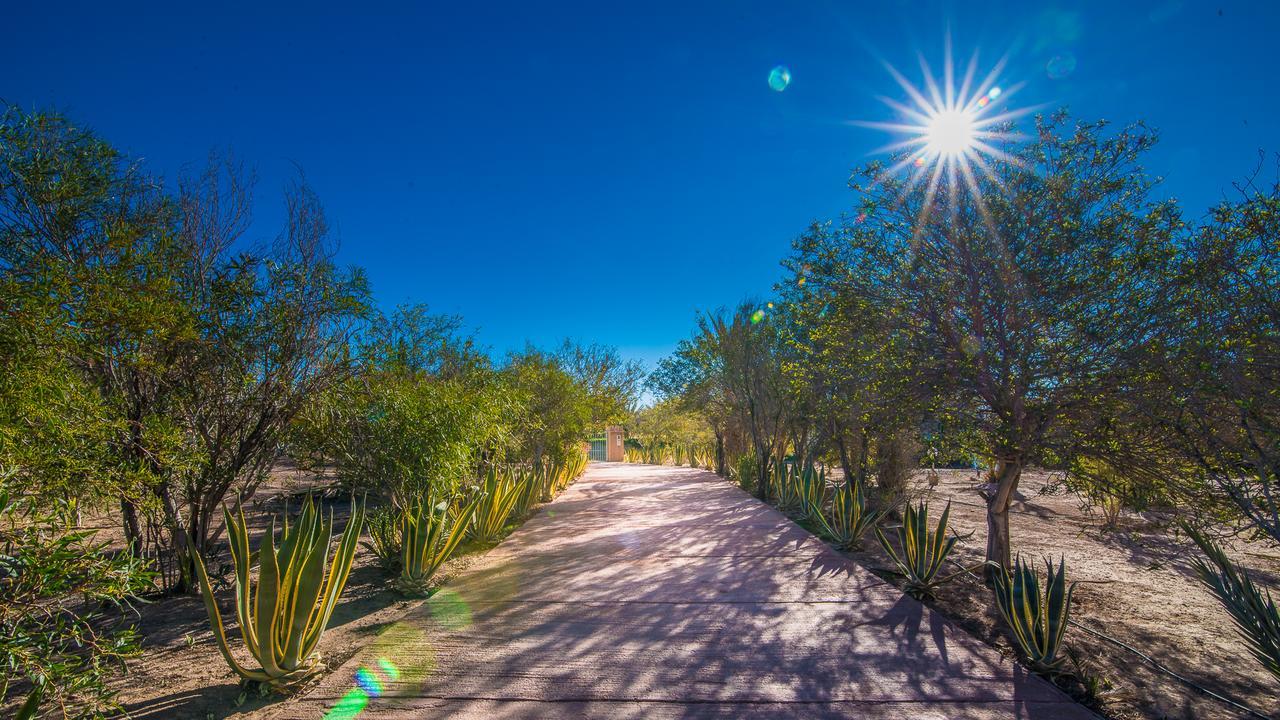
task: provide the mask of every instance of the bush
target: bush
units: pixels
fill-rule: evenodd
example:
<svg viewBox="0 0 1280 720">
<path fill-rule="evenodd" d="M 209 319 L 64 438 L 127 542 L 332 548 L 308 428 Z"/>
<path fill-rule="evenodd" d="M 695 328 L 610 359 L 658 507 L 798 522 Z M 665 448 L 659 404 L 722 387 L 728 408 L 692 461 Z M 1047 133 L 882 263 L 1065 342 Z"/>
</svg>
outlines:
<svg viewBox="0 0 1280 720">
<path fill-rule="evenodd" d="M 134 628 L 122 628 L 106 622 L 98 609 L 105 604 L 121 608 L 130 597 L 149 588 L 152 580 L 139 559 L 108 554 L 104 543 L 94 543 L 92 531 L 68 531 L 44 506 L 0 491 L 0 659 L 3 676 L 0 702 L 8 702 L 11 693 L 27 693 L 28 708 L 55 707 L 66 718 L 100 718 L 117 708 L 107 682 L 117 663 L 140 652 Z"/>
</svg>

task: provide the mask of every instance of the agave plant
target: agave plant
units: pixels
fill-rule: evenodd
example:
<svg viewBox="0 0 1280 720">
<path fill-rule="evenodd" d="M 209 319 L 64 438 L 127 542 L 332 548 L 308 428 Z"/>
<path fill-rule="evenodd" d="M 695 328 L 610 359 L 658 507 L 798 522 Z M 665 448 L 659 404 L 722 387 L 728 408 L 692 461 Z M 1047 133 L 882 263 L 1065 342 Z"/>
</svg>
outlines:
<svg viewBox="0 0 1280 720">
<path fill-rule="evenodd" d="M 1034 567 L 1017 556 L 1012 572 L 994 563 L 993 586 L 997 607 L 1010 629 L 1014 639 L 1031 666 L 1039 672 L 1056 673 L 1065 658 L 1059 656 L 1070 613 L 1070 599 L 1075 586 L 1065 580 L 1065 560 L 1060 560 L 1056 570 L 1050 558 L 1045 558 L 1047 572 L 1045 584 L 1042 592 Z"/>
<path fill-rule="evenodd" d="M 938 578 L 938 573 L 959 538 L 947 536 L 950 505 L 949 501 L 939 520 L 935 530 L 931 531 L 928 526 L 928 504 L 922 501 L 918 507 L 906 506 L 902 524 L 896 528 L 900 551 L 896 550 L 879 526 L 874 531 L 884 549 L 906 580 L 906 591 L 913 596 L 921 599 L 932 597 L 935 588 L 953 576 Z"/>
<path fill-rule="evenodd" d="M 479 542 L 491 542 L 499 538 L 508 519 L 512 514 L 522 496 L 522 488 L 517 484 L 516 479 L 509 471 L 490 466 L 487 471 L 484 484 L 480 489 L 474 516 L 469 532 L 471 538 Z"/>
<path fill-rule="evenodd" d="M 803 497 L 800 485 L 800 474 L 798 470 L 784 463 L 779 462 L 774 465 L 773 472 L 769 475 L 772 491 L 779 508 L 785 510 L 793 510 L 803 506 Z"/>
<path fill-rule="evenodd" d="M 399 572 L 402 543 L 400 513 L 395 507 L 380 507 L 368 512 L 365 523 L 369 539 L 360 543 L 376 556 L 380 565 L 385 571 L 395 574 Z"/>
<path fill-rule="evenodd" d="M 802 472 L 796 473 L 793 481 L 799 507 L 807 519 L 814 522 L 820 522 L 823 514 L 829 492 L 826 479 L 825 470 L 815 470 L 814 466 L 809 466 Z"/>
<path fill-rule="evenodd" d="M 1194 557 L 1192 565 L 1201 580 L 1229 612 L 1239 632 L 1254 656 L 1275 678 L 1280 679 L 1280 614 L 1269 590 L 1261 589 L 1227 557 L 1222 548 L 1200 533 L 1189 527 L 1184 528 L 1210 561 Z"/>
<path fill-rule="evenodd" d="M 236 608 L 244 644 L 262 668 L 256 670 L 243 667 L 232 654 L 203 561 L 197 556 L 194 563 L 216 642 L 229 665 L 240 677 L 274 688 L 284 687 L 306 678 L 318 668 L 319 658 L 316 649 L 348 578 L 364 519 L 364 507 L 353 503 L 352 513 L 331 564 L 329 560 L 333 517 L 325 518 L 308 497 L 294 526 L 286 519 L 277 549 L 274 523 L 255 554 L 260 566 L 256 590 L 251 586 L 250 569 L 255 555 L 250 555 L 247 528 L 242 509 L 235 515 L 223 508 L 236 575 Z"/>
<path fill-rule="evenodd" d="M 540 475 L 532 468 L 518 465 L 513 472 L 513 476 L 520 492 L 513 512 L 519 517 L 527 516 L 539 501 L 542 495 L 542 491 L 539 481 Z"/>
<path fill-rule="evenodd" d="M 429 494 L 404 510 L 401 519 L 403 543 L 401 558 L 401 573 L 395 584 L 396 589 L 407 595 L 422 595 L 427 593 L 436 572 L 452 555 L 465 536 L 478 506 L 478 496 L 453 509 L 449 500 L 437 501 Z"/>
<path fill-rule="evenodd" d="M 810 515 L 819 526 L 824 534 L 833 540 L 838 548 L 847 550 L 856 548 L 860 545 L 862 537 L 868 529 L 875 526 L 885 515 L 884 510 L 869 510 L 862 484 L 854 477 L 842 484 L 833 495 L 829 513 L 818 512 Z"/>
</svg>

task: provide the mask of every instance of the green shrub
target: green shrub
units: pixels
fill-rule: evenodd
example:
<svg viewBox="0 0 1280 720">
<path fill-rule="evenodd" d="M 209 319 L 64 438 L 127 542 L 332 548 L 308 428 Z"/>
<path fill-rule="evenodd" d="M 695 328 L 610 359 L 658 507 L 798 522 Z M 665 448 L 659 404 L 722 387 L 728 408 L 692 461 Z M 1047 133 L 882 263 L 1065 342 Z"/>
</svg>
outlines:
<svg viewBox="0 0 1280 720">
<path fill-rule="evenodd" d="M 137 632 L 108 622 L 98 609 L 105 604 L 119 606 L 151 586 L 151 577 L 139 559 L 108 553 L 105 543 L 94 543 L 92 531 L 67 531 L 57 515 L 38 503 L 0 491 L 0 639 L 0 703 L 8 703 L 11 693 L 27 693 L 21 712 L 29 712 L 33 718 L 43 706 L 56 706 L 69 718 L 102 718 L 118 709 L 107 681 L 124 659 L 139 653 Z"/>
</svg>

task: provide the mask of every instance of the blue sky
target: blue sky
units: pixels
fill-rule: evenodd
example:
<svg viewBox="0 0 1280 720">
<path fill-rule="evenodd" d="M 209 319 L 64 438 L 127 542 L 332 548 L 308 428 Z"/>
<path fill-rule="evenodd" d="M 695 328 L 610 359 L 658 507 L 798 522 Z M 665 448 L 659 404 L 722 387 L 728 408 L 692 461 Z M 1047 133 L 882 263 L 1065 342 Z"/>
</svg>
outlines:
<svg viewBox="0 0 1280 720">
<path fill-rule="evenodd" d="M 259 172 L 255 238 L 273 236 L 281 220 L 280 190 L 299 166 L 318 192 L 341 239 L 343 260 L 366 267 L 383 305 L 423 301 L 439 312 L 460 313 L 494 351 L 571 337 L 615 345 L 650 364 L 689 331 L 694 312 L 769 291 L 793 237 L 813 219 L 833 218 L 852 204 L 848 173 L 893 137 L 848 121 L 894 119 L 877 95 L 906 99 L 881 64 L 888 61 L 918 81 L 917 52 L 938 67 L 948 29 L 959 60 L 978 49 L 981 72 L 1008 55 L 1000 85 L 1026 84 L 1008 103 L 1066 105 L 1082 119 L 1145 120 L 1163 132 L 1147 166 L 1197 216 L 1258 164 L 1258 150 L 1280 151 L 1280 107 L 1274 72 L 1280 5 L 1261 2 L 933 3 L 747 2 L 309 4 L 272 8 L 273 3 L 15 3 L 6 8 L 6 42 L 0 45 L 0 98 L 23 106 L 61 109 L 168 177 L 200 163 L 211 149 L 229 149 Z M 769 71 L 786 64 L 793 80 L 782 93 L 769 89 Z"/>
</svg>

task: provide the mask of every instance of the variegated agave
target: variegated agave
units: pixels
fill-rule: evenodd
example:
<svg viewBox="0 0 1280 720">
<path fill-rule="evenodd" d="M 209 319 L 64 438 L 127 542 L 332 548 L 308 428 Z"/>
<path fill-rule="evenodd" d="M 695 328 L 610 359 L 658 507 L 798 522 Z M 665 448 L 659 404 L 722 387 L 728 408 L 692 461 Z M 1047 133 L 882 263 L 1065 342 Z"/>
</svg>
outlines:
<svg viewBox="0 0 1280 720">
<path fill-rule="evenodd" d="M 316 648 L 347 581 L 361 531 L 364 515 L 363 505 L 353 504 L 352 515 L 342 535 L 331 565 L 329 561 L 333 517 L 324 518 L 311 498 L 306 499 L 296 523 L 291 526 L 286 518 L 278 549 L 275 540 L 275 525 L 264 538 L 256 555 L 260 569 L 255 591 L 249 573 L 255 557 L 250 554 L 247 528 L 242 509 L 235 514 L 223 509 L 236 576 L 236 607 L 243 640 L 251 656 L 261 665 L 260 669 L 245 668 L 233 656 L 203 561 L 197 556 L 195 562 L 199 582 L 217 645 L 233 670 L 243 678 L 277 688 L 301 681 L 317 669 L 319 659 Z"/>
</svg>

